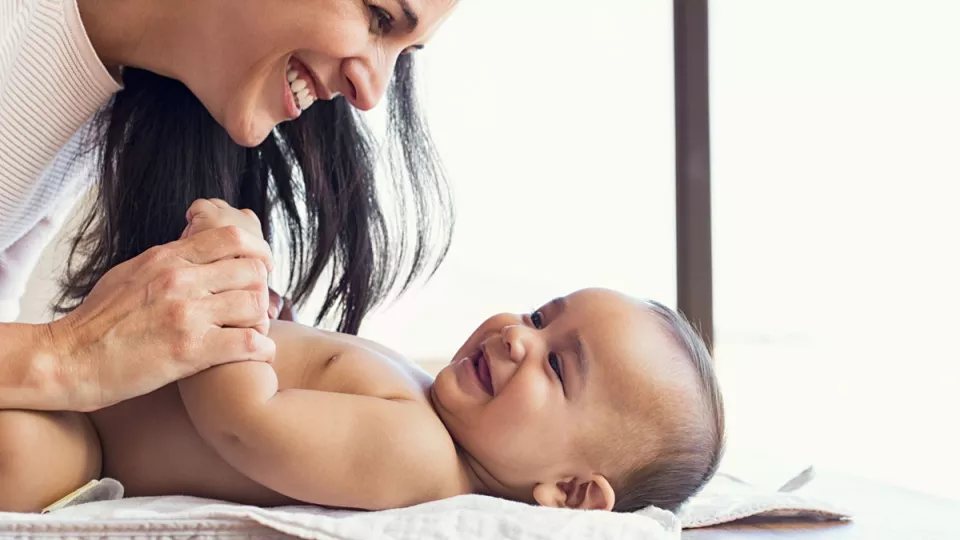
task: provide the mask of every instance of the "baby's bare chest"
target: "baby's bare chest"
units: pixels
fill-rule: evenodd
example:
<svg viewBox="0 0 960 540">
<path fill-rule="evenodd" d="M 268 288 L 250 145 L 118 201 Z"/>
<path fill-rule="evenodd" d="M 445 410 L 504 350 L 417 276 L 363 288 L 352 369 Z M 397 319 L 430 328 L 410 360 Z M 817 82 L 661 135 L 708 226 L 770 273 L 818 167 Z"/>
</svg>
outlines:
<svg viewBox="0 0 960 540">
<path fill-rule="evenodd" d="M 219 457 L 197 434 L 181 401 L 175 384 L 154 393 L 119 404 L 90 415 L 99 432 L 104 452 L 104 473 L 121 481 L 132 495 L 183 494 L 232 500 L 253 504 L 283 504 L 285 499 L 242 476 Z M 351 336 L 321 333 L 311 328 L 275 324 L 270 332 L 277 346 L 277 354 L 273 365 L 281 389 L 304 389 L 418 401 L 429 410 L 428 389 L 432 379 L 424 372 L 395 353 Z"/>
<path fill-rule="evenodd" d="M 277 355 L 274 367 L 281 390 L 295 388 L 360 395 L 390 399 L 425 400 L 432 378 L 423 370 L 396 352 L 375 343 L 353 336 L 322 332 L 297 326 L 275 326 L 270 330 L 277 346 Z"/>
</svg>

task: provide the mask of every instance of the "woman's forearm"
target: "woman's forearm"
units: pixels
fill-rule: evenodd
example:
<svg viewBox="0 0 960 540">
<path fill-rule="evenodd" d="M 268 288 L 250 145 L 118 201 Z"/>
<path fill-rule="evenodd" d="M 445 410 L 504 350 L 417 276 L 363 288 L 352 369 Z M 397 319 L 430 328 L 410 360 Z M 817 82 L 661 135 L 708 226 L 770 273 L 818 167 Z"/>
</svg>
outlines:
<svg viewBox="0 0 960 540">
<path fill-rule="evenodd" d="M 53 410 L 62 410 L 67 408 L 64 378 L 68 374 L 63 372 L 53 346 L 50 330 L 47 325 L 8 324 L 0 322 L 0 409 Z"/>
</svg>

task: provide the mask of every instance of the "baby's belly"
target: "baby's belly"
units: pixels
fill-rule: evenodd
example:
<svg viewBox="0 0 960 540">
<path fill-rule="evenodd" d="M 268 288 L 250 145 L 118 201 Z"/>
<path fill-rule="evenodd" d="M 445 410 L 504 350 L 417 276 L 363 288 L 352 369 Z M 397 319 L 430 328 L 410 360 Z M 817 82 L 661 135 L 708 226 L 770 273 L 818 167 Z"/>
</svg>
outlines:
<svg viewBox="0 0 960 540">
<path fill-rule="evenodd" d="M 183 406 L 176 385 L 170 385 L 148 395 L 121 403 L 89 415 L 100 436 L 103 458 L 103 476 L 114 478 L 124 485 L 126 496 L 188 495 L 262 506 L 275 506 L 294 502 L 252 481 L 236 471 L 207 446 L 195 431 Z"/>
</svg>

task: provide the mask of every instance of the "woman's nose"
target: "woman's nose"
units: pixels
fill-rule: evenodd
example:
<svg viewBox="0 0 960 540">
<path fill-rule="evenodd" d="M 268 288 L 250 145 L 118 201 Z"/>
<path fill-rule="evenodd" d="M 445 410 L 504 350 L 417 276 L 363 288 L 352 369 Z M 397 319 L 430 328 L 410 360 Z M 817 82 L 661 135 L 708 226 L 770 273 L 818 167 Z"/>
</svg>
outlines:
<svg viewBox="0 0 960 540">
<path fill-rule="evenodd" d="M 501 335 L 502 342 L 510 360 L 516 363 L 521 363 L 527 352 L 527 346 L 524 341 L 523 328 L 517 325 L 512 325 L 503 327 Z"/>
<path fill-rule="evenodd" d="M 363 58 L 350 58 L 344 61 L 343 73 L 348 83 L 348 87 L 344 93 L 350 103 L 356 108 L 362 111 L 368 111 L 376 107 L 385 94 L 388 83 L 391 79 L 395 64 L 397 59 L 397 55 L 379 51 L 373 55 Z"/>
</svg>

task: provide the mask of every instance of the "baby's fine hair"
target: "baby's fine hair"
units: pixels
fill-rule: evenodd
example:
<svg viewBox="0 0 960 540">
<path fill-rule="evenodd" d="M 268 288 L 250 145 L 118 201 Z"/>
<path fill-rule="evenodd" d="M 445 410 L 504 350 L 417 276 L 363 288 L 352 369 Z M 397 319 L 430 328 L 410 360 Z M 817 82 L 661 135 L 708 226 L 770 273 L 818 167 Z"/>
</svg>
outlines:
<svg viewBox="0 0 960 540">
<path fill-rule="evenodd" d="M 724 450 L 725 426 L 723 402 L 709 349 L 699 334 L 683 316 L 662 304 L 648 300 L 649 307 L 662 321 L 666 329 L 691 363 L 696 374 L 699 393 L 692 402 L 691 409 L 679 415 L 680 421 L 666 432 L 655 456 L 627 473 L 615 488 L 616 502 L 613 511 L 632 512 L 652 505 L 672 512 L 698 492 L 715 474 Z"/>
</svg>

